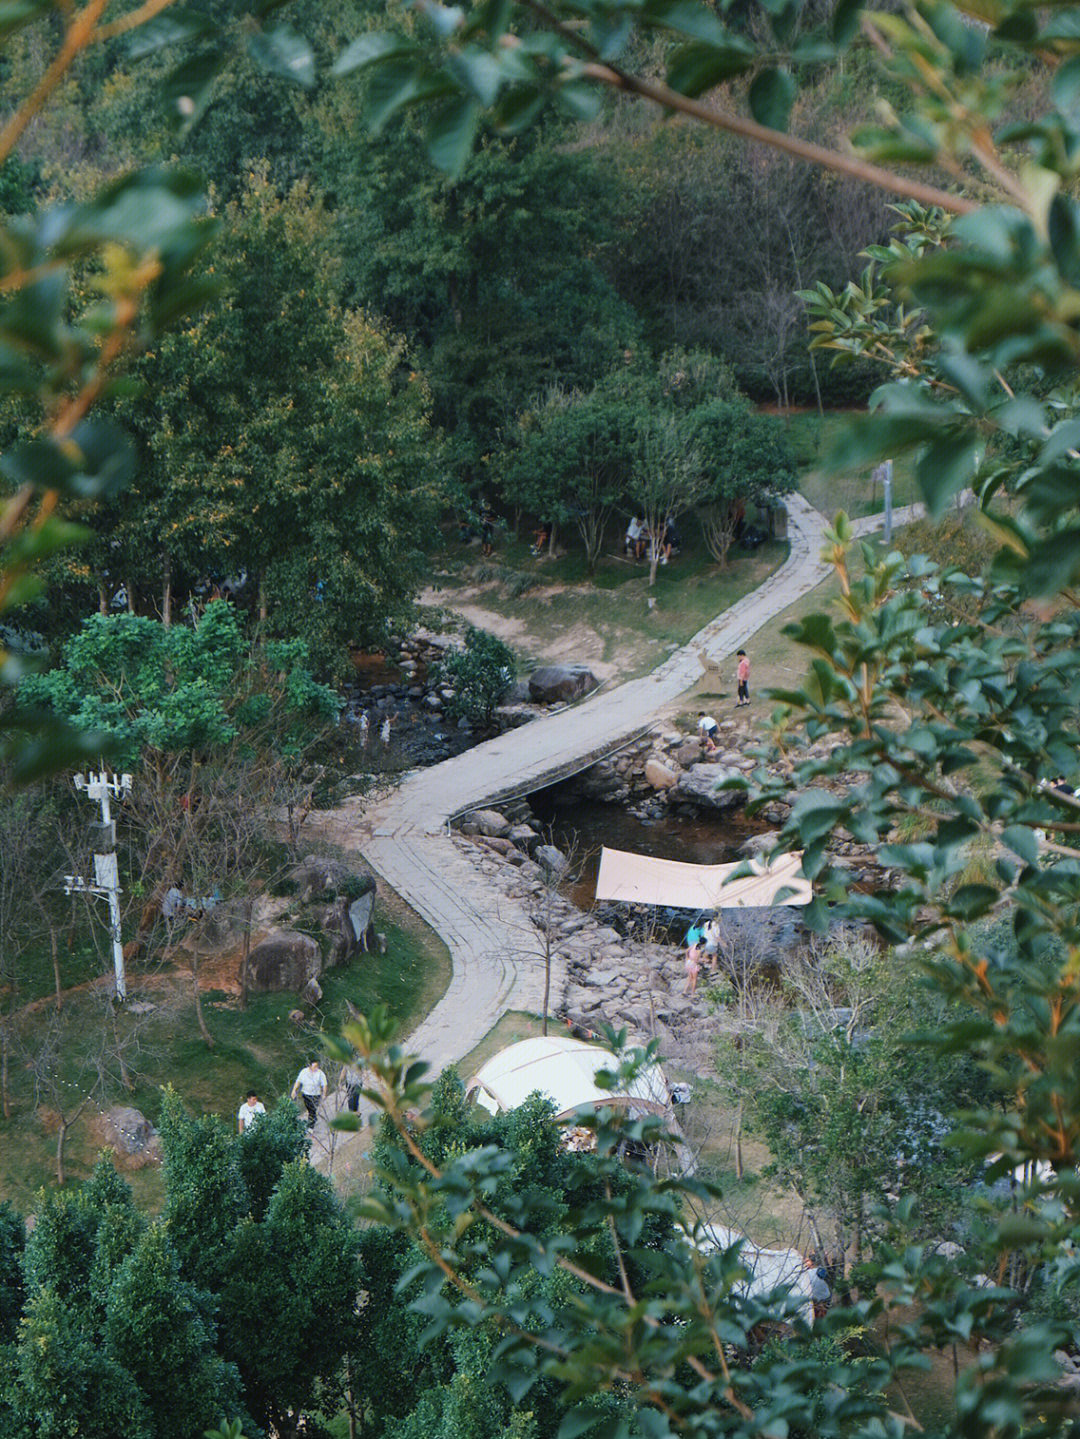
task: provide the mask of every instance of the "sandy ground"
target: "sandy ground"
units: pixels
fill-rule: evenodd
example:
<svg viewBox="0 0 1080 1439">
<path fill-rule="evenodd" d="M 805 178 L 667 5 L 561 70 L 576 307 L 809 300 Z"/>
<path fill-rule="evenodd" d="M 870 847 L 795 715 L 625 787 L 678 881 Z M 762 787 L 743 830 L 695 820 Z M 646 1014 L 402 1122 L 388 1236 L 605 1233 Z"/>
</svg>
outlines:
<svg viewBox="0 0 1080 1439">
<path fill-rule="evenodd" d="M 530 628 L 522 618 L 505 615 L 483 603 L 485 591 L 495 600 L 495 592 L 489 588 L 472 587 L 453 591 L 427 589 L 420 596 L 421 606 L 438 607 L 460 617 L 467 623 L 490 632 L 520 652 L 525 652 L 538 661 L 551 664 L 586 664 L 601 682 L 614 676 L 620 667 L 603 659 L 605 646 L 602 637 L 590 626 L 580 623 L 567 628 L 539 625 Z M 543 607 L 554 595 L 565 592 L 565 587 L 556 586 L 530 591 L 530 598 L 535 597 L 538 617 L 544 615 Z"/>
</svg>

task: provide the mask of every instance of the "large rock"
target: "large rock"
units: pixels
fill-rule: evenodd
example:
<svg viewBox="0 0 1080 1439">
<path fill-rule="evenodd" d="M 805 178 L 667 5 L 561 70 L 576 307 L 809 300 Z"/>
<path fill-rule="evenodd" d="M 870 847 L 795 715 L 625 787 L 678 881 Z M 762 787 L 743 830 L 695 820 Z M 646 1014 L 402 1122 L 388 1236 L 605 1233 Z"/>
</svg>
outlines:
<svg viewBox="0 0 1080 1439">
<path fill-rule="evenodd" d="M 282 930 L 271 934 L 249 953 L 247 968 L 247 987 L 252 992 L 302 991 L 310 979 L 318 977 L 322 970 L 322 955 L 318 943 L 310 936 L 297 931 Z"/>
<path fill-rule="evenodd" d="M 496 810 L 484 809 L 473 812 L 470 817 L 477 826 L 480 834 L 491 837 L 505 837 L 509 833 L 511 826 L 507 818 Z"/>
<path fill-rule="evenodd" d="M 745 802 L 745 791 L 718 789 L 719 785 L 737 774 L 723 766 L 703 763 L 693 765 L 679 776 L 674 792 L 678 798 L 698 807 L 718 811 L 726 811 Z"/>
<path fill-rule="evenodd" d="M 156 1135 L 154 1127 L 139 1110 L 131 1107 L 116 1106 L 105 1111 L 101 1118 L 101 1128 L 106 1137 L 106 1142 L 123 1155 L 139 1155 L 147 1151 Z"/>
<path fill-rule="evenodd" d="M 552 845 L 542 845 L 535 848 L 535 859 L 545 873 L 554 878 L 560 878 L 566 871 L 569 864 L 567 858 L 559 849 Z"/>
<path fill-rule="evenodd" d="M 547 704 L 578 699 L 596 687 L 599 681 L 585 666 L 547 666 L 534 671 L 529 678 L 529 698 L 536 703 Z"/>
<path fill-rule="evenodd" d="M 654 789 L 663 790 L 670 789 L 678 782 L 678 771 L 655 756 L 650 756 L 646 761 L 644 768 L 644 777 L 647 783 Z"/>
<path fill-rule="evenodd" d="M 525 852 L 530 853 L 539 840 L 539 836 L 533 828 L 527 824 L 516 824 L 511 828 L 507 837 L 516 846 Z"/>
<path fill-rule="evenodd" d="M 337 860 L 325 856 L 307 855 L 293 872 L 292 877 L 298 887 L 301 903 L 307 903 L 315 897 L 331 897 L 342 892 L 350 892 L 353 898 L 375 889 L 375 879 L 369 874 L 359 874 Z"/>
<path fill-rule="evenodd" d="M 702 757 L 702 747 L 699 741 L 695 739 L 683 741 L 674 752 L 673 758 L 683 767 L 688 767 L 700 761 Z"/>
</svg>

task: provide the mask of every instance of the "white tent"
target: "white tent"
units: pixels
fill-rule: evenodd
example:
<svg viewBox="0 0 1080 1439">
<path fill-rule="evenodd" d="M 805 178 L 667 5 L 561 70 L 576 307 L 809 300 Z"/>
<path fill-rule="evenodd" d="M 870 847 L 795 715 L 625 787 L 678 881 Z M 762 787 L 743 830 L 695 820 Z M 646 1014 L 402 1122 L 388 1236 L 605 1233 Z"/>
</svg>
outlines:
<svg viewBox="0 0 1080 1439">
<path fill-rule="evenodd" d="M 708 866 L 645 856 L 603 847 L 596 888 L 596 899 L 669 906 L 682 909 L 698 910 L 809 904 L 812 898 L 812 884 L 802 875 L 800 853 L 784 854 L 771 863 L 762 858 L 728 864 Z M 738 869 L 744 872 L 741 878 L 731 878 Z"/>
<path fill-rule="evenodd" d="M 728 1248 L 741 1240 L 740 1260 L 749 1277 L 735 1286 L 735 1291 L 747 1297 L 763 1297 L 781 1289 L 787 1289 L 798 1304 L 801 1313 L 808 1323 L 813 1319 L 813 1286 L 816 1276 L 815 1268 L 807 1265 L 804 1255 L 795 1248 L 769 1249 L 759 1247 L 743 1235 L 720 1225 L 705 1226 L 696 1243 L 698 1249 L 705 1253 Z M 695 1242 L 687 1235 L 689 1242 Z"/>
<path fill-rule="evenodd" d="M 511 1045 L 488 1060 L 467 1084 L 467 1095 L 493 1114 L 516 1109 L 536 1090 L 552 1100 L 557 1118 L 564 1118 L 587 1104 L 615 1104 L 643 1113 L 667 1114 L 670 1109 L 668 1086 L 660 1066 L 653 1065 L 640 1073 L 624 1092 L 602 1090 L 595 1082 L 597 1071 L 617 1069 L 616 1057 L 606 1050 L 563 1035 L 531 1038 Z"/>
</svg>

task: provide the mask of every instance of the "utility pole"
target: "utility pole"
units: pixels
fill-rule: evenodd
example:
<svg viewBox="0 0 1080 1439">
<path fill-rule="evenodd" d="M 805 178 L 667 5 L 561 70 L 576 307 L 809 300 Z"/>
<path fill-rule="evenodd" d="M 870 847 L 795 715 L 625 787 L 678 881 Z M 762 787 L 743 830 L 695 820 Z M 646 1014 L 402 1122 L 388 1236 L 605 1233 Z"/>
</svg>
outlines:
<svg viewBox="0 0 1080 1439">
<path fill-rule="evenodd" d="M 878 481 L 882 484 L 884 504 L 884 517 L 883 538 L 885 544 L 890 544 L 892 539 L 892 526 L 893 522 L 892 503 L 893 460 L 883 461 L 874 471 L 872 477 L 872 483 L 876 489 Z"/>
<path fill-rule="evenodd" d="M 65 894 L 86 893 L 107 899 L 109 914 L 109 926 L 112 943 L 115 975 L 115 998 L 120 1004 L 126 1000 L 126 980 L 121 931 L 118 866 L 115 849 L 115 824 L 111 817 L 110 796 L 127 797 L 132 789 L 132 776 L 128 772 L 116 777 L 103 770 L 99 773 L 77 774 L 72 777 L 75 789 L 101 805 L 101 821 L 90 826 L 94 844 L 94 883 L 89 884 L 81 876 L 65 875 Z"/>
</svg>

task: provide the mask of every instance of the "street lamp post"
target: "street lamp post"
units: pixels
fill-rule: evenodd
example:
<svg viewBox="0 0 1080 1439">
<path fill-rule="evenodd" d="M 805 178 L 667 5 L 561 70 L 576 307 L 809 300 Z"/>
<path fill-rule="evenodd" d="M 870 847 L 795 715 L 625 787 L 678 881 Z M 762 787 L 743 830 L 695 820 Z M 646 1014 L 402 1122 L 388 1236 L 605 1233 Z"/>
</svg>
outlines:
<svg viewBox="0 0 1080 1439">
<path fill-rule="evenodd" d="M 110 796 L 127 797 L 132 789 L 132 776 L 127 773 L 111 776 L 104 770 L 99 773 L 77 774 L 73 776 L 74 787 L 92 800 L 99 802 L 101 807 L 101 822 L 93 826 L 97 832 L 94 856 L 94 883 L 88 883 L 82 876 L 65 875 L 65 894 L 86 893 L 105 898 L 108 906 L 115 975 L 115 999 L 122 1004 L 126 999 L 126 979 L 122 942 L 119 898 L 120 891 L 115 843 L 115 825 L 111 816 Z"/>
</svg>

